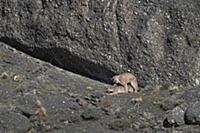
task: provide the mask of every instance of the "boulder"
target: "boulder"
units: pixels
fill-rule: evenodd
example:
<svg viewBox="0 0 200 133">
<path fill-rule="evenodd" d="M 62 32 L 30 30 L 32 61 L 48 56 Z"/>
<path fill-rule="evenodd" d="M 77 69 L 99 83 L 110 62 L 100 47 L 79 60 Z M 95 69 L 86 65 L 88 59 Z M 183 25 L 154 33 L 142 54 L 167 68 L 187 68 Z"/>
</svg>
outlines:
<svg viewBox="0 0 200 133">
<path fill-rule="evenodd" d="M 44 0 L 7 0 L 5 1 L 0 1 L 0 41 L 12 46 L 35 57 L 42 59 L 60 67 L 85 76 L 107 82 L 111 82 L 110 77 L 117 73 L 129 71 L 136 75 L 140 81 L 144 81 L 152 83 L 159 83 L 164 81 L 168 81 L 176 84 L 193 85 L 199 84 L 200 71 L 199 67 L 200 57 L 199 47 L 200 41 L 199 27 L 200 19 L 199 0 L 179 0 L 175 1 L 155 0 L 138 1 L 116 0 L 105 0 L 101 1 L 91 0 L 58 0 L 54 1 Z"/>
<path fill-rule="evenodd" d="M 28 118 L 25 116 L 19 113 L 16 113 L 7 109 L 1 107 L 0 110 L 0 131 L 3 132 L 27 132 L 32 126 Z"/>
<path fill-rule="evenodd" d="M 188 103 L 192 103 L 196 101 L 200 101 L 200 86 L 195 86 L 197 87 L 194 87 L 185 91 L 182 96 L 183 99 Z"/>
<path fill-rule="evenodd" d="M 191 106 L 190 105 L 186 111 L 185 116 L 185 120 L 187 124 L 200 124 L 200 102 L 198 101 L 194 102 Z"/>
<path fill-rule="evenodd" d="M 174 127 L 181 126 L 185 124 L 184 118 L 184 114 L 185 114 L 184 110 L 179 107 L 176 107 L 172 110 L 168 111 L 168 112 L 164 121 L 163 124 L 164 127 L 172 127 L 172 126 Z"/>
</svg>

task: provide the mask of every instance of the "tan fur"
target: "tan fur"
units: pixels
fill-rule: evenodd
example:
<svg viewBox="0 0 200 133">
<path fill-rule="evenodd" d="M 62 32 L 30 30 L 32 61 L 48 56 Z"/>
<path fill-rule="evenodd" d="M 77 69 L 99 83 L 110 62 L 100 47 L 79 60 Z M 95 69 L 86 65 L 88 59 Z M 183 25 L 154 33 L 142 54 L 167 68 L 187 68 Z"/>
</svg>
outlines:
<svg viewBox="0 0 200 133">
<path fill-rule="evenodd" d="M 133 74 L 129 73 L 121 73 L 123 74 L 113 76 L 112 79 L 115 84 L 119 84 L 123 86 L 124 87 L 126 92 L 128 92 L 129 88 L 128 89 L 128 84 L 130 84 L 130 85 L 136 94 L 138 91 L 138 83 L 136 78 Z"/>
<path fill-rule="evenodd" d="M 121 93 L 126 93 L 133 92 L 133 90 L 131 86 L 129 84 L 128 87 L 128 92 L 127 89 L 126 91 L 124 87 L 120 85 L 121 86 L 114 86 L 107 89 L 107 93 L 110 95 L 113 95 Z"/>
</svg>

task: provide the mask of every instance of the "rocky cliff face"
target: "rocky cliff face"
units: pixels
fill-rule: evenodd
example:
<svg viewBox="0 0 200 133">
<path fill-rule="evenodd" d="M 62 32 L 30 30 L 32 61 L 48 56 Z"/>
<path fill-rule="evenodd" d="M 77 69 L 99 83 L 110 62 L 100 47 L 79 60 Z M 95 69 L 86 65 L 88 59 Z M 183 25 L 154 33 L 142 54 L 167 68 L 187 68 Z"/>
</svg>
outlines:
<svg viewBox="0 0 200 133">
<path fill-rule="evenodd" d="M 158 0 L 147 0 L 143 1 L 133 0 L 130 1 L 126 0 L 33 0 L 0 0 L 0 41 L 4 42 L 18 49 L 38 58 L 45 60 L 53 64 L 66 69 L 89 77 L 107 82 L 110 82 L 110 78 L 113 74 L 128 71 L 134 73 L 139 79 L 141 85 L 148 83 L 172 82 L 177 84 L 188 85 L 194 85 L 199 84 L 200 78 L 200 54 L 199 50 L 200 40 L 200 3 L 196 0 L 178 0 L 174 1 Z"/>
</svg>

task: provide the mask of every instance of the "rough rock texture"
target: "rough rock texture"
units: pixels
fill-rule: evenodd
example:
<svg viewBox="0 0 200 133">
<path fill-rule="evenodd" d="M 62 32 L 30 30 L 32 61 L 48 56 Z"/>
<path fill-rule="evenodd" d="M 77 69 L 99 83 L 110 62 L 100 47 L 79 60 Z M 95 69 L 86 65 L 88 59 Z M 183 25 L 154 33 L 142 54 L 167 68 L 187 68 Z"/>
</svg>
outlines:
<svg viewBox="0 0 200 133">
<path fill-rule="evenodd" d="M 192 95 L 196 97 L 192 92 L 188 95 L 192 98 L 184 98 L 189 89 L 185 87 L 172 90 L 156 86 L 149 89 L 145 89 L 141 88 L 141 91 L 136 94 L 131 93 L 114 95 L 106 95 L 106 87 L 110 87 L 110 86 L 64 70 L 51 65 L 50 64 L 31 57 L 10 47 L 4 43 L 0 43 L 0 133 L 21 133 L 25 132 L 30 133 L 92 133 L 119 133 L 131 133 L 135 132 L 142 133 L 164 133 L 181 132 L 185 133 L 189 132 L 196 133 L 200 133 L 200 127 L 195 124 L 184 124 L 183 119 L 183 109 L 185 115 L 186 108 L 189 108 L 194 104 Z M 163 123 L 165 120 L 167 112 L 171 112 L 171 116 L 168 114 L 168 119 L 172 122 L 171 124 L 176 127 L 164 127 Z M 188 119 L 196 119 L 198 112 L 190 115 Z M 167 105 L 169 98 L 174 101 Z M 196 87 L 196 93 L 200 92 L 200 89 Z M 200 109 L 196 106 L 190 109 Z"/>
<path fill-rule="evenodd" d="M 197 86 L 191 89 L 187 89 L 182 96 L 183 99 L 188 103 L 197 102 L 195 101 L 200 101 L 200 93 L 199 89 L 200 91 L 200 86 Z"/>
<path fill-rule="evenodd" d="M 194 102 L 191 106 L 190 105 L 186 111 L 185 116 L 186 122 L 189 124 L 200 124 L 200 102 L 198 101 Z"/>
<path fill-rule="evenodd" d="M 9 111 L 6 107 L 2 107 L 1 105 L 0 110 L 0 131 L 1 133 L 5 132 L 16 133 L 25 132 L 31 128 L 31 124 L 29 119 L 23 115 L 19 114 L 20 113 L 16 113 L 12 111 Z"/>
<path fill-rule="evenodd" d="M 177 95 L 173 95 L 169 97 L 167 97 L 167 98 L 162 100 L 160 104 L 160 106 L 162 109 L 168 111 L 166 110 L 171 110 L 178 104 L 179 100 L 176 96 Z"/>
<path fill-rule="evenodd" d="M 4 42 L 29 54 L 52 63 L 58 66 L 83 75 L 107 82 L 110 82 L 110 78 L 114 73 L 118 73 L 126 71 L 130 71 L 138 77 L 141 85 L 149 83 L 154 83 L 171 82 L 184 85 L 196 85 L 200 83 L 200 54 L 199 50 L 200 40 L 200 5 L 199 0 L 147 0 L 143 1 L 133 0 L 130 1 L 126 0 L 33 0 L 0 0 L 0 41 Z"/>
<path fill-rule="evenodd" d="M 162 124 L 166 127 L 168 127 L 175 126 L 173 127 L 184 125 L 185 121 L 184 120 L 184 110 L 179 107 L 178 107 L 174 108 L 175 109 L 169 111 L 166 115 L 166 119 L 164 120 L 164 124 Z"/>
</svg>

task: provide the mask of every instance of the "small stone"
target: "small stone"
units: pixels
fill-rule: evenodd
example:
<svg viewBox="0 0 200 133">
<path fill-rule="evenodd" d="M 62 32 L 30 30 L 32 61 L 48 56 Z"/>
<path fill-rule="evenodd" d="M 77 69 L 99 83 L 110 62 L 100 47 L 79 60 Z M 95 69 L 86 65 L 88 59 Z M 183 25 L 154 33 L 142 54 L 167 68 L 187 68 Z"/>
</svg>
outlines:
<svg viewBox="0 0 200 133">
<path fill-rule="evenodd" d="M 22 82 L 24 80 L 24 76 L 22 75 L 15 75 L 13 78 L 14 81 L 17 82 Z"/>
<path fill-rule="evenodd" d="M 88 108 L 90 109 L 86 109 L 81 115 L 81 117 L 85 120 L 98 120 L 100 118 L 99 113 L 99 111 L 97 109 L 93 108 Z"/>
<path fill-rule="evenodd" d="M 185 114 L 183 109 L 182 109 L 179 107 L 175 107 L 174 109 L 169 111 L 167 114 L 165 119 L 163 123 L 164 127 L 173 127 L 171 126 L 175 127 L 180 126 L 185 124 L 184 118 L 184 114 Z"/>
<path fill-rule="evenodd" d="M 171 96 L 161 101 L 160 106 L 164 111 L 171 110 L 177 105 L 177 100 L 178 102 L 177 98 L 178 99 L 177 97 L 173 95 L 174 96 Z"/>
<path fill-rule="evenodd" d="M 89 86 L 88 86 L 85 88 L 92 91 L 95 90 L 93 87 Z"/>
<path fill-rule="evenodd" d="M 99 99 L 103 97 L 103 93 L 99 92 L 96 92 L 92 94 L 91 97 L 94 98 Z"/>
<path fill-rule="evenodd" d="M 161 90 L 176 91 L 179 90 L 178 86 L 176 86 L 171 83 L 167 83 L 165 84 L 161 87 Z"/>
<path fill-rule="evenodd" d="M 103 93 L 99 92 L 93 92 L 95 93 L 91 94 L 91 99 L 90 97 L 91 104 L 95 105 L 99 102 L 100 102 L 102 97 L 104 96 Z"/>
<path fill-rule="evenodd" d="M 141 103 L 143 101 L 142 97 L 138 97 L 136 98 L 132 98 L 131 101 L 133 103 Z"/>
<path fill-rule="evenodd" d="M 1 74 L 1 78 L 4 79 L 8 79 L 9 76 L 8 73 L 4 72 Z"/>
<path fill-rule="evenodd" d="M 185 115 L 185 119 L 187 124 L 200 124 L 200 102 L 198 101 L 195 102 L 190 106 L 187 108 Z"/>
<path fill-rule="evenodd" d="M 75 110 L 79 110 L 81 106 L 76 102 L 78 101 L 70 101 L 68 107 L 70 108 L 68 109 Z"/>
<path fill-rule="evenodd" d="M 130 124 L 128 120 L 122 119 L 118 119 L 120 120 L 115 120 L 109 124 L 110 129 L 117 130 L 117 131 L 122 130 L 124 130 L 130 127 Z"/>
<path fill-rule="evenodd" d="M 145 112 L 144 111 L 143 116 L 148 119 L 152 119 L 154 117 L 152 113 L 150 112 Z"/>
<path fill-rule="evenodd" d="M 81 95 L 74 93 L 68 93 L 69 96 L 73 98 L 79 97 Z"/>
<path fill-rule="evenodd" d="M 105 108 L 110 108 L 112 105 L 113 104 L 112 101 L 108 100 L 104 100 L 99 103 L 100 107 Z"/>
<path fill-rule="evenodd" d="M 79 105 L 84 107 L 88 105 L 88 103 L 85 99 L 79 98 L 75 101 L 79 104 Z"/>
<path fill-rule="evenodd" d="M 195 79 L 195 84 L 198 85 L 200 84 L 200 83 L 199 79 Z"/>
<path fill-rule="evenodd" d="M 70 117 L 69 121 L 67 122 L 72 123 L 80 122 L 81 120 L 81 119 L 80 115 L 75 114 L 71 114 Z"/>
</svg>

